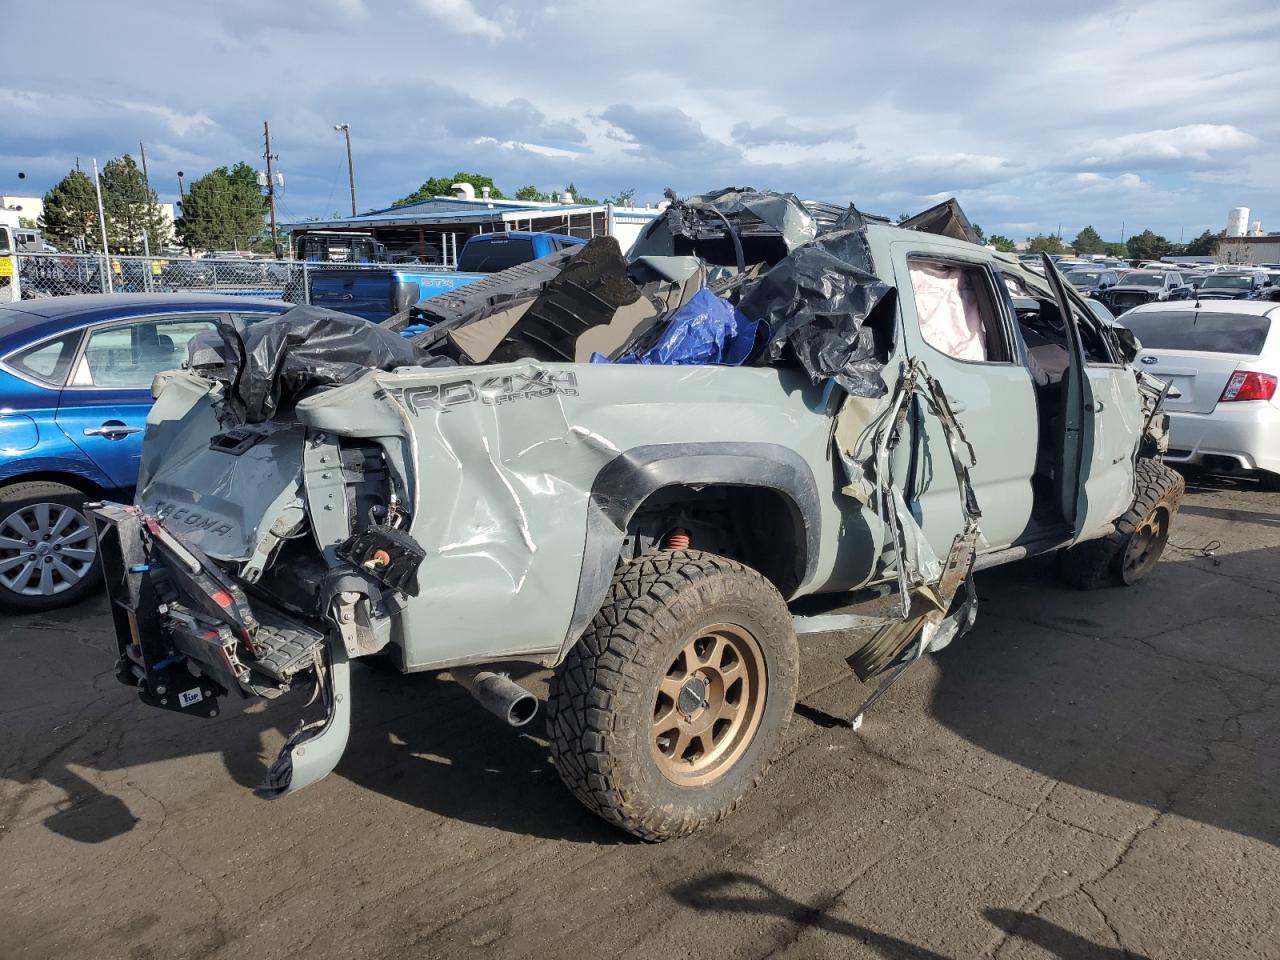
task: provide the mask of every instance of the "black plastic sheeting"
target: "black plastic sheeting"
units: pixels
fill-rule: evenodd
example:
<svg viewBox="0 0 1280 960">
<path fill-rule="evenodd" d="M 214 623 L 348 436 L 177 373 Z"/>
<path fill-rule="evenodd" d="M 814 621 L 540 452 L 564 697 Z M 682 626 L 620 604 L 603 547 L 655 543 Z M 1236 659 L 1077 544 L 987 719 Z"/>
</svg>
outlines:
<svg viewBox="0 0 1280 960">
<path fill-rule="evenodd" d="M 774 266 L 744 294 L 738 306 L 748 318 L 766 321 L 772 332 L 769 344 L 769 358 L 777 362 L 789 348 L 815 385 L 832 378 L 851 395 L 876 398 L 887 392 L 874 331 L 864 326 L 866 319 L 892 289 L 873 273 L 861 216 L 852 206 L 833 230 L 798 248 Z"/>
<path fill-rule="evenodd" d="M 279 316 L 250 325 L 242 335 L 226 322 L 218 327 L 225 346 L 230 383 L 229 404 L 243 423 L 264 422 L 280 411 L 288 411 L 302 396 L 317 388 L 333 386 L 355 380 L 371 369 L 386 370 L 423 363 L 423 355 L 408 339 L 364 319 L 318 307 L 298 306 Z"/>
</svg>

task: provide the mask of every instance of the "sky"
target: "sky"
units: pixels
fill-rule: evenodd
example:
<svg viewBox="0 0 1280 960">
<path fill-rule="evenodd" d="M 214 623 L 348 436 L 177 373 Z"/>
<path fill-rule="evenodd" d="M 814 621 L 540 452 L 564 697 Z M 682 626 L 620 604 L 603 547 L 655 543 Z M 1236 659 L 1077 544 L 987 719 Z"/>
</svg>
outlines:
<svg viewBox="0 0 1280 960">
<path fill-rule="evenodd" d="M 778 189 L 890 216 L 914 212 L 953 195 L 984 231 L 1014 238 L 1060 231 L 1067 240 L 1088 223 L 1110 241 L 1149 227 L 1175 241 L 1222 228 L 1230 207 L 1247 206 L 1266 229 L 1280 229 L 1280 3 L 1239 0 L 1226 8 L 1202 2 L 916 2 L 908 4 L 744 0 L 491 2 L 487 0 L 234 0 L 60 1 L 6 5 L 4 71 L 0 72 L 0 194 L 44 193 L 74 165 L 146 149 L 152 184 L 163 201 L 177 200 L 177 170 L 190 178 L 240 160 L 262 167 L 262 122 L 269 119 L 277 167 L 287 179 L 278 201 L 282 221 L 349 212 L 346 153 L 336 122 L 351 124 L 360 211 L 385 207 L 433 176 L 486 173 L 508 194 L 528 183 L 549 191 L 572 181 L 586 196 L 603 197 L 634 188 L 639 201 L 657 202 L 667 186 L 685 195 L 731 185 Z"/>
</svg>

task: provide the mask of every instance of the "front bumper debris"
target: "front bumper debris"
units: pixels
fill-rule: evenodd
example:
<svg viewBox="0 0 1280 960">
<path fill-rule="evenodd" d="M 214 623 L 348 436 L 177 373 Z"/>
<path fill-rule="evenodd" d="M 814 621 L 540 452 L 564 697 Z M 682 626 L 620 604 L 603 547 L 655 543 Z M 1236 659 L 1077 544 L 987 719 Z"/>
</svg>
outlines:
<svg viewBox="0 0 1280 960">
<path fill-rule="evenodd" d="M 302 679 L 313 682 L 326 710 L 323 718 L 302 724 L 288 740 L 257 793 L 267 798 L 282 795 L 321 779 L 335 767 L 346 745 L 350 715 L 350 685 L 346 654 L 341 642 L 327 642 L 325 633 L 284 614 L 256 598 L 252 606 L 243 589 L 205 555 L 166 529 L 159 520 L 134 507 L 108 503 L 91 509 L 118 647 L 117 678 L 136 689 L 142 702 L 161 709 L 207 718 L 219 715 L 218 700 L 234 692 L 243 698 L 277 698 Z"/>
</svg>

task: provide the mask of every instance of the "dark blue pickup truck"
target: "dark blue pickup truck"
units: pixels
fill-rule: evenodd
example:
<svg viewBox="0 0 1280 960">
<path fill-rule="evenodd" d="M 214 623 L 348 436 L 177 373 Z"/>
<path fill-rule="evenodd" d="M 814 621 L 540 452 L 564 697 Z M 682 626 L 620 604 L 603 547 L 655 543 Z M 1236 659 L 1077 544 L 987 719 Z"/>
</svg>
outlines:
<svg viewBox="0 0 1280 960">
<path fill-rule="evenodd" d="M 456 289 L 494 272 L 550 255 L 566 247 L 584 244 L 584 239 L 567 235 L 529 232 L 501 232 L 473 236 L 468 239 L 459 256 L 457 270 L 430 270 L 411 264 L 389 264 L 381 268 L 332 266 L 315 269 L 310 274 L 310 302 L 378 322 L 425 299 Z"/>
</svg>

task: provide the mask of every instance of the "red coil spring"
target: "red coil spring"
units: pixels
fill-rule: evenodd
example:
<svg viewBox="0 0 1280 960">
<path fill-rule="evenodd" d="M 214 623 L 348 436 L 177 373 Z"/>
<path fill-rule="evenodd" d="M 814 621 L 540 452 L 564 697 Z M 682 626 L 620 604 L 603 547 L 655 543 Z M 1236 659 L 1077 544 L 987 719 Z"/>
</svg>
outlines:
<svg viewBox="0 0 1280 960">
<path fill-rule="evenodd" d="M 665 535 L 662 545 L 663 549 L 668 550 L 688 550 L 691 541 L 689 533 L 684 528 L 675 528 Z"/>
</svg>

